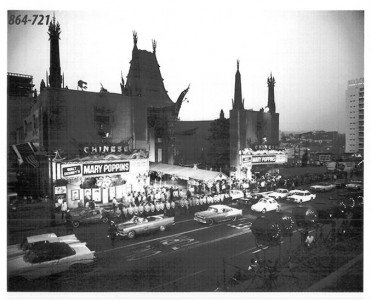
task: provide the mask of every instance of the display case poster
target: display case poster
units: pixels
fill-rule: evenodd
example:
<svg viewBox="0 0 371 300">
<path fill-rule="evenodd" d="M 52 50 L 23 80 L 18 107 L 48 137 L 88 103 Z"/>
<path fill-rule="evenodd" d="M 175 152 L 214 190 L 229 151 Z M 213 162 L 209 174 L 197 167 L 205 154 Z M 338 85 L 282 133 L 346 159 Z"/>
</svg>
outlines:
<svg viewBox="0 0 371 300">
<path fill-rule="evenodd" d="M 93 189 L 92 190 L 92 199 L 96 202 L 101 202 L 101 189 L 99 188 L 95 188 Z"/>
<path fill-rule="evenodd" d="M 123 197 L 123 191 L 124 193 L 123 189 L 123 185 L 118 185 L 120 186 L 116 186 L 116 198 L 118 199 L 122 199 Z"/>
<path fill-rule="evenodd" d="M 102 203 L 108 203 L 109 201 L 109 189 L 107 188 L 102 188 Z"/>
<path fill-rule="evenodd" d="M 114 197 L 116 197 L 116 187 L 114 186 L 112 187 L 110 187 L 109 190 L 109 200 L 113 200 Z"/>
<path fill-rule="evenodd" d="M 65 186 L 57 186 L 59 187 L 55 187 L 55 195 L 62 194 L 66 194 L 67 190 L 67 187 Z"/>
<path fill-rule="evenodd" d="M 78 189 L 74 189 L 76 190 L 72 190 L 71 193 L 71 197 L 73 201 L 78 200 L 80 200 L 80 190 Z"/>
<path fill-rule="evenodd" d="M 84 189 L 84 198 L 86 201 L 90 201 L 91 199 L 91 189 Z"/>
</svg>

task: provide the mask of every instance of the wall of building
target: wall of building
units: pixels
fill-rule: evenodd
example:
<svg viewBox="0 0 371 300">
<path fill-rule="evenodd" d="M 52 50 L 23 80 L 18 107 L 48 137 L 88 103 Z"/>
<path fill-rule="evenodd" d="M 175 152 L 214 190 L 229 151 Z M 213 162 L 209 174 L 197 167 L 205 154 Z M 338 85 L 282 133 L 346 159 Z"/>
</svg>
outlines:
<svg viewBox="0 0 371 300">
<path fill-rule="evenodd" d="M 348 87 L 346 91 L 346 134 L 345 153 L 354 153 L 363 152 L 364 148 L 364 88 L 363 77 L 358 80 L 352 80 L 348 82 Z"/>
<path fill-rule="evenodd" d="M 190 165 L 196 163 L 205 163 L 205 161 L 201 161 L 207 159 L 208 152 L 211 144 L 208 139 L 210 136 L 210 125 L 212 121 L 179 121 L 175 124 L 176 146 L 176 150 L 175 163 L 178 164 Z"/>
<path fill-rule="evenodd" d="M 39 144 L 41 148 L 49 152 L 53 152 L 57 149 L 61 149 L 71 157 L 80 154 L 82 144 L 90 144 L 106 142 L 114 143 L 118 143 L 132 136 L 133 132 L 131 113 L 131 102 L 130 98 L 120 94 L 102 93 L 96 93 L 64 89 L 55 89 L 49 88 L 42 91 L 38 98 L 39 122 L 40 122 L 39 131 Z M 102 123 L 102 118 L 106 123 L 105 128 L 109 133 L 107 139 L 98 134 Z"/>
<path fill-rule="evenodd" d="M 263 142 L 263 138 L 266 138 L 266 144 L 278 144 L 279 140 L 279 114 L 259 111 L 247 110 L 240 110 L 234 109 L 230 111 L 230 166 L 236 168 L 238 173 L 240 166 L 240 157 L 239 150 L 249 148 L 254 144 L 260 144 Z"/>
</svg>

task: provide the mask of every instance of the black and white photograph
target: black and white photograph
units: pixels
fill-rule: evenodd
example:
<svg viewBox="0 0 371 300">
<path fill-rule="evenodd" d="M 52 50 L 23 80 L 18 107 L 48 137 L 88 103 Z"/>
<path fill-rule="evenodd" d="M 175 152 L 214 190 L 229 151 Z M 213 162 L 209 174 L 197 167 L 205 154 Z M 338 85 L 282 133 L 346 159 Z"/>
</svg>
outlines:
<svg viewBox="0 0 371 300">
<path fill-rule="evenodd" d="M 7 80 L 2 80 L 7 99 L 2 120 L 7 134 L 3 158 L 3 182 L 7 195 L 5 234 L 7 258 L 3 283 L 6 297 L 49 296 L 131 297 L 133 292 L 140 297 L 287 297 L 364 298 L 367 293 L 367 206 L 363 202 L 367 190 L 367 137 L 364 89 L 369 46 L 369 6 L 367 1 L 338 2 L 320 1 L 302 5 L 292 1 L 169 1 L 68 1 L 64 3 L 37 1 L 8 2 L 3 8 L 4 55 Z"/>
</svg>

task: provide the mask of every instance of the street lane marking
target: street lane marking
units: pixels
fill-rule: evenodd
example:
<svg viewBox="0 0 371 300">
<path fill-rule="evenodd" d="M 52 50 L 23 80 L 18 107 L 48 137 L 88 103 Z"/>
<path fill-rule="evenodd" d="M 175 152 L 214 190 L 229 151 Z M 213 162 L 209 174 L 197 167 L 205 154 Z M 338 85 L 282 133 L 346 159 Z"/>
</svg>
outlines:
<svg viewBox="0 0 371 300">
<path fill-rule="evenodd" d="M 178 233 L 170 235 L 163 237 L 156 238 L 149 240 L 144 241 L 133 244 L 117 247 L 96 252 L 97 254 L 102 253 L 106 253 L 121 249 L 132 247 L 134 247 L 141 244 L 149 243 L 160 240 L 167 239 L 173 237 L 180 236 L 186 234 L 203 230 L 205 230 L 225 225 L 225 223 L 221 223 L 217 224 L 212 225 L 214 226 L 209 226 L 191 230 L 180 233 Z M 238 221 L 250 219 L 249 218 L 245 218 L 240 218 Z M 192 219 L 188 221 L 192 221 L 197 222 Z M 247 233 L 250 230 L 248 229 L 247 229 Z M 246 229 L 247 228 L 240 228 L 242 229 Z M 245 232 L 246 231 L 242 232 L 245 233 Z M 231 224 L 226 224 L 229 225 Z"/>
<path fill-rule="evenodd" d="M 231 256 L 230 258 L 236 257 L 245 253 L 253 250 L 257 248 L 255 247 L 248 249 L 238 253 Z"/>
<path fill-rule="evenodd" d="M 225 226 L 224 222 L 219 224 L 214 224 L 213 226 L 209 226 L 191 230 L 166 236 L 140 242 L 133 244 L 122 246 L 104 250 L 98 251 L 95 252 L 98 253 L 106 253 L 121 249 L 132 247 L 134 247 L 141 244 L 149 243 L 160 240 L 167 239 L 173 237 L 180 236 L 186 234 L 203 230 L 205 230 L 221 226 Z"/>
<path fill-rule="evenodd" d="M 207 269 L 203 269 L 203 270 L 192 273 L 188 275 L 186 275 L 177 279 L 164 283 L 153 288 L 150 290 L 155 290 L 162 287 L 172 284 L 176 282 L 187 278 L 190 277 L 197 275 L 206 271 L 207 271 Z"/>
</svg>

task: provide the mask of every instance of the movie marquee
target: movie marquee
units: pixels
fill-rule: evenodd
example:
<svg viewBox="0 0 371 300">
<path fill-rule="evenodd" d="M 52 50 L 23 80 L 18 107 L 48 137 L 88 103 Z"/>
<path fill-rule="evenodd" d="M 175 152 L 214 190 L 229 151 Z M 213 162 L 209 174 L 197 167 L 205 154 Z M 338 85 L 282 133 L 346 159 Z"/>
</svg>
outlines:
<svg viewBox="0 0 371 300">
<path fill-rule="evenodd" d="M 60 198 L 67 199 L 69 207 L 77 207 L 86 204 L 91 198 L 98 203 L 109 203 L 114 198 L 119 199 L 129 192 L 136 190 L 141 190 L 144 186 L 148 184 L 149 161 L 147 152 L 140 150 L 127 151 L 126 147 L 116 146 L 83 146 L 83 152 L 89 155 L 82 158 L 69 161 L 64 161 L 55 165 L 57 181 L 62 182 L 63 186 L 57 185 L 54 190 L 56 199 Z"/>
</svg>

